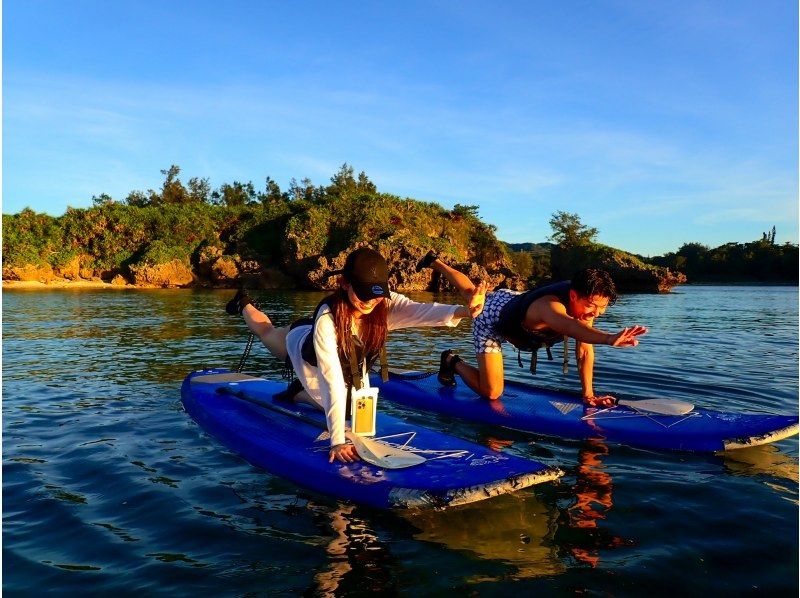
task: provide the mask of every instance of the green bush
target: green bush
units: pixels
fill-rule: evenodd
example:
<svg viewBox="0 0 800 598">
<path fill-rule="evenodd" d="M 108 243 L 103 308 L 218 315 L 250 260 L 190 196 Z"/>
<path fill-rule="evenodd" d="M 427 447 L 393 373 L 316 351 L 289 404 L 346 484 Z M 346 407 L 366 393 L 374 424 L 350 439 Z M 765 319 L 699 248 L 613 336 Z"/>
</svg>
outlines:
<svg viewBox="0 0 800 598">
<path fill-rule="evenodd" d="M 170 245 L 165 241 L 158 239 L 149 244 L 136 262 L 139 265 L 147 265 L 151 266 L 170 262 L 176 259 L 188 263 L 190 254 L 185 246 Z"/>
<path fill-rule="evenodd" d="M 63 232 L 57 219 L 46 214 L 39 214 L 27 208 L 15 215 L 3 215 L 3 266 L 43 265 L 49 263 L 51 256 L 64 246 L 63 237 Z"/>
<path fill-rule="evenodd" d="M 286 228 L 286 237 L 289 243 L 294 244 L 298 257 L 303 258 L 322 254 L 329 241 L 331 222 L 330 214 L 324 207 L 312 206 L 306 210 L 294 215 L 288 220 Z"/>
</svg>

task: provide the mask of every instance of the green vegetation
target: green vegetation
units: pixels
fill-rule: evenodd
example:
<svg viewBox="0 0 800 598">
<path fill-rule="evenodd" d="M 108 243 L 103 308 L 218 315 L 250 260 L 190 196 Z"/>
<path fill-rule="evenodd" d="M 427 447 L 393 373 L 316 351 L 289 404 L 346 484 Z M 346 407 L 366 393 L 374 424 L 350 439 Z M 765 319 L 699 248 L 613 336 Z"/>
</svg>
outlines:
<svg viewBox="0 0 800 598">
<path fill-rule="evenodd" d="M 567 247 L 588 246 L 593 244 L 598 233 L 598 229 L 584 225 L 577 214 L 558 211 L 552 215 L 549 223 L 553 231 L 550 238 L 557 244 L 563 247 Z"/>
<path fill-rule="evenodd" d="M 550 276 L 557 278 L 568 277 L 574 270 L 591 265 L 601 266 L 610 270 L 616 279 L 624 280 L 635 272 L 630 288 L 638 288 L 645 273 L 656 274 L 659 268 L 667 268 L 675 275 L 684 274 L 689 282 L 777 282 L 798 284 L 798 246 L 790 243 L 775 245 L 776 227 L 763 234 L 760 240 L 749 243 L 729 243 L 713 249 L 698 243 L 685 243 L 677 252 L 651 258 L 631 254 L 596 242 L 597 229 L 583 224 L 577 214 L 558 211 L 553 214 L 549 222 L 553 231 L 550 239 L 557 244 L 550 246 L 546 257 L 541 257 L 542 263 L 547 259 L 548 272 L 542 272 L 543 278 Z M 526 276 L 531 258 L 535 261 L 537 254 L 542 254 L 542 245 L 511 245 L 513 263 L 518 264 L 517 272 L 531 280 L 536 278 L 536 267 L 533 275 Z M 661 279 L 670 277 L 660 272 Z"/>
<path fill-rule="evenodd" d="M 775 227 L 753 243 L 729 243 L 713 249 L 698 243 L 686 243 L 677 252 L 646 259 L 595 242 L 598 230 L 583 224 L 577 214 L 556 211 L 550 219 L 552 243 L 505 244 L 497 240 L 495 227 L 480 220 L 477 206 L 457 204 L 450 211 L 437 204 L 380 193 L 363 171 L 356 176 L 352 167 L 345 163 L 326 186 L 316 186 L 308 179 L 292 180 L 285 192 L 268 176 L 261 191 L 251 182 L 226 183 L 212 190 L 207 179 L 192 178 L 184 186 L 177 165 L 161 171 L 165 179 L 159 190 L 132 191 L 120 202 L 105 193 L 92 198 L 94 207 L 86 209 L 69 208 L 63 216 L 54 217 L 27 209 L 15 215 L 3 215 L 3 268 L 31 266 L 90 271 L 107 280 L 117 274 L 129 275 L 132 267 L 153 266 L 177 260 L 208 275 L 211 261 L 224 256 L 228 263 L 247 264 L 245 271 L 272 267 L 291 275 L 304 286 L 317 284 L 304 275 L 357 244 L 368 243 L 379 248 L 396 263 L 411 264 L 431 248 L 453 263 L 475 262 L 495 272 L 516 273 L 528 286 L 571 275 L 576 269 L 590 265 L 608 268 L 616 278 L 629 279 L 630 289 L 664 289 L 684 281 L 680 271 L 692 282 L 715 281 L 743 281 L 798 282 L 798 245 L 775 245 Z"/>
<path fill-rule="evenodd" d="M 165 178 L 160 190 L 131 191 L 122 202 L 104 194 L 92 198 L 94 207 L 86 209 L 69 208 L 63 216 L 53 217 L 26 209 L 15 215 L 3 215 L 3 268 L 28 265 L 60 267 L 79 257 L 82 265 L 105 278 L 128 273 L 131 266 L 160 264 L 177 259 L 194 266 L 210 252 L 260 263 L 262 267 L 277 265 L 288 272 L 305 268 L 305 259 L 331 258 L 359 242 L 405 248 L 412 257 L 433 247 L 455 261 L 504 262 L 508 250 L 495 238 L 495 227 L 481 222 L 475 206 L 457 205 L 451 212 L 436 204 L 380 193 L 364 172 L 356 176 L 351 166 L 344 164 L 327 186 L 314 186 L 309 179 L 293 180 L 285 192 L 268 176 L 263 192 L 256 189 L 253 182 L 224 184 L 212 191 L 206 179 L 193 178 L 184 186 L 177 165 L 161 171 Z"/>
<path fill-rule="evenodd" d="M 77 256 L 86 256 L 86 266 L 104 272 L 118 272 L 126 266 L 136 263 L 161 263 L 175 257 L 186 261 L 201 244 L 218 241 L 222 232 L 224 236 L 242 214 L 221 207 L 199 204 L 189 209 L 184 205 L 175 204 L 136 206 L 107 202 L 90 209 L 69 209 L 62 217 L 53 217 L 27 209 L 15 215 L 3 215 L 3 266 L 48 265 L 58 268 Z"/>
<path fill-rule="evenodd" d="M 529 243 L 505 243 L 512 269 L 523 279 L 528 287 L 534 286 L 548 282 L 552 279 L 551 257 L 552 243 Z"/>
<path fill-rule="evenodd" d="M 514 252 L 527 252 L 533 254 L 534 256 L 541 255 L 549 255 L 554 244 L 548 242 L 540 243 L 534 243 L 528 242 L 526 243 L 505 243 L 508 250 Z"/>
<path fill-rule="evenodd" d="M 790 243 L 775 244 L 775 227 L 772 232 L 762 234 L 762 239 L 747 243 L 732 242 L 713 248 L 697 243 L 686 243 L 676 252 L 648 259 L 652 263 L 685 273 L 688 279 L 693 282 L 740 282 L 744 281 L 794 283 L 798 283 L 798 246 Z"/>
<path fill-rule="evenodd" d="M 596 242 L 595 240 L 598 233 L 598 229 L 584 225 L 577 214 L 557 211 L 552 216 L 549 222 L 553 231 L 549 239 L 555 242 L 559 253 L 567 252 L 580 256 L 580 260 L 586 264 L 578 267 L 587 267 L 592 264 L 605 264 L 616 261 L 629 268 L 636 268 L 642 270 L 654 270 L 654 266 L 646 264 L 638 257 L 628 253 Z"/>
<path fill-rule="evenodd" d="M 684 276 L 660 267 L 645 263 L 634 255 L 596 242 L 597 229 L 582 224 L 578 215 L 559 211 L 553 214 L 550 223 L 553 232 L 550 239 L 558 243 L 551 248 L 551 271 L 554 279 L 562 279 L 569 278 L 580 269 L 591 267 L 600 267 L 610 272 L 620 292 L 667 292 L 674 286 L 687 281 Z"/>
<path fill-rule="evenodd" d="M 512 268 L 526 283 L 530 287 L 549 281 L 552 277 L 551 270 L 551 258 L 549 248 L 545 254 L 535 249 L 517 249 L 509 245 L 509 258 Z M 523 244 L 535 247 L 536 244 Z"/>
</svg>

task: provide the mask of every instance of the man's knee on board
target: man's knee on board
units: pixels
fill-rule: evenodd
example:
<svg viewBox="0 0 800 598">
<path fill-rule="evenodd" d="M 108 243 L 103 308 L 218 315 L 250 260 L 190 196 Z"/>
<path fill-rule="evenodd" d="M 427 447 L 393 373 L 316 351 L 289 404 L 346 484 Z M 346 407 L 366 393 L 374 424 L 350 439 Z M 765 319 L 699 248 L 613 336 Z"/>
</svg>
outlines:
<svg viewBox="0 0 800 598">
<path fill-rule="evenodd" d="M 482 396 L 490 400 L 496 400 L 500 398 L 502 394 L 504 389 L 502 384 L 500 385 L 484 385 L 482 389 Z"/>
</svg>

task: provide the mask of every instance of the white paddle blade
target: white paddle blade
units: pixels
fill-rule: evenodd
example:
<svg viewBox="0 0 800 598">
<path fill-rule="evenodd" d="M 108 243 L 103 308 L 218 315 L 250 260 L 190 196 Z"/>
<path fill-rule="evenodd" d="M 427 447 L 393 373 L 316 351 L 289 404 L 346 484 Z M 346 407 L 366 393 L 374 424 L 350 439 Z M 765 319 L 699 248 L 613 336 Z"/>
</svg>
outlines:
<svg viewBox="0 0 800 598">
<path fill-rule="evenodd" d="M 678 400 L 670 399 L 643 399 L 641 400 L 619 400 L 617 404 L 629 407 L 637 411 L 664 415 L 677 416 L 685 415 L 691 412 L 694 408 L 693 404 Z"/>
<path fill-rule="evenodd" d="M 385 469 L 400 469 L 410 467 L 424 463 L 427 459 L 422 456 L 410 451 L 394 447 L 382 442 L 365 437 L 360 436 L 347 432 L 346 436 L 353 444 L 358 454 L 364 461 Z"/>
</svg>

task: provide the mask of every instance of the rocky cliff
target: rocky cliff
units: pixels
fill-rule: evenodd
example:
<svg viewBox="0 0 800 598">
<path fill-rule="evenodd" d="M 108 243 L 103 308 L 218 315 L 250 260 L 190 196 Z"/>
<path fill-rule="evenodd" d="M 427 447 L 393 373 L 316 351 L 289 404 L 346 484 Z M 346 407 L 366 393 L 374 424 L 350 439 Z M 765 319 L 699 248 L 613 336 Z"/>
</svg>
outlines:
<svg viewBox="0 0 800 598">
<path fill-rule="evenodd" d="M 486 280 L 490 285 L 520 288 L 524 285 L 508 262 L 508 251 L 495 235 L 493 227 L 479 220 L 474 207 L 446 210 L 439 205 L 384 194 L 339 192 L 313 200 L 230 207 L 202 205 L 137 207 L 114 204 L 84 210 L 70 209 L 64 216 L 54 217 L 26 210 L 17 215 L 3 215 L 3 281 L 36 281 L 49 284 L 100 282 L 147 287 L 223 287 L 329 289 L 336 281 L 328 273 L 343 266 L 346 255 L 357 246 L 370 245 L 379 250 L 390 262 L 392 287 L 401 291 L 444 290 L 447 286 L 428 269 L 417 272 L 414 266 L 431 249 L 439 251 L 448 262 L 476 279 Z"/>
<path fill-rule="evenodd" d="M 114 281 L 115 286 L 168 287 L 222 287 L 328 289 L 336 282 L 328 273 L 343 266 L 346 255 L 357 246 L 369 245 L 379 250 L 390 263 L 391 285 L 399 291 L 453 290 L 429 269 L 417 272 L 414 266 L 430 250 L 436 250 L 446 262 L 476 281 L 485 280 L 489 288 L 525 289 L 531 281 L 519 276 L 520 262 L 496 236 L 494 227 L 479 220 L 476 206 L 458 206 L 449 211 L 434 203 L 427 203 L 380 193 L 334 189 L 308 201 L 275 200 L 266 203 L 231 207 L 200 204 L 139 207 L 111 204 L 88 209 L 70 209 L 60 218 L 25 210 L 17 215 L 3 215 L 3 281 L 38 281 L 45 283 Z M 591 265 L 609 269 L 623 292 L 664 292 L 686 280 L 683 275 L 645 264 L 632 255 L 595 244 L 572 248 L 552 247 L 552 279 L 569 278 L 575 270 Z M 537 272 L 536 282 L 547 278 L 546 272 Z"/>
</svg>

